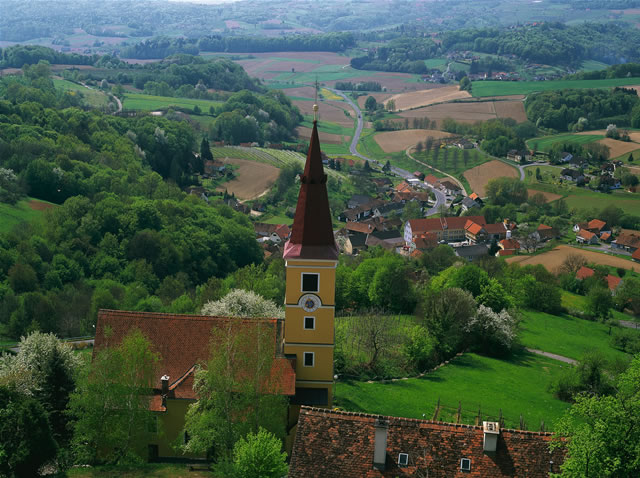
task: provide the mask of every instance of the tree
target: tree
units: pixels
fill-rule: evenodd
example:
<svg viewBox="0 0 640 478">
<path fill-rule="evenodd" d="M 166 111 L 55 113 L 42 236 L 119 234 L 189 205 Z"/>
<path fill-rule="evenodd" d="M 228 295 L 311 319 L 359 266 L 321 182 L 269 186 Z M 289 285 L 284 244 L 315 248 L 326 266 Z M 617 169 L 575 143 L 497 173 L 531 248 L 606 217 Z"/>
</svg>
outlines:
<svg viewBox="0 0 640 478">
<path fill-rule="evenodd" d="M 613 304 L 613 301 L 611 293 L 607 287 L 601 286 L 594 286 L 588 291 L 586 298 L 586 312 L 591 316 L 598 319 L 604 320 L 608 319 L 611 314 L 610 310 Z"/>
<path fill-rule="evenodd" d="M 632 277 L 626 277 L 616 292 L 615 301 L 619 309 L 624 310 L 625 307 L 630 309 L 635 316 L 640 316 L 640 279 L 630 276 Z"/>
<path fill-rule="evenodd" d="M 30 478 L 38 475 L 38 471 L 41 466 L 54 458 L 57 451 L 57 445 L 53 437 L 49 422 L 45 411 L 38 401 L 9 388 L 0 386 L 0 476 L 11 478 Z"/>
<path fill-rule="evenodd" d="M 391 112 L 395 111 L 396 107 L 396 105 L 395 100 L 391 99 L 388 99 L 385 105 L 387 111 Z"/>
<path fill-rule="evenodd" d="M 420 140 L 415 146 L 415 152 L 418 154 L 422 153 L 424 146 L 422 142 Z"/>
<path fill-rule="evenodd" d="M 384 165 L 382 169 L 383 172 L 389 172 L 391 169 L 391 165 L 389 160 L 387 160 Z"/>
<path fill-rule="evenodd" d="M 501 177 L 490 180 L 486 187 L 487 196 L 492 203 L 498 205 L 514 204 L 517 205 L 521 204 L 527 200 L 528 196 L 526 185 L 517 178 Z"/>
<path fill-rule="evenodd" d="M 160 357 L 152 351 L 150 341 L 138 330 L 132 330 L 120 343 L 98 351 L 79 384 L 77 391 L 71 395 L 70 406 L 71 413 L 76 419 L 74 426 L 73 447 L 80 460 L 85 463 L 94 463 L 99 462 L 118 463 L 141 459 L 135 456 L 137 444 L 143 442 L 154 417 L 149 409 L 151 398 L 150 391 L 157 380 L 157 367 Z"/>
<path fill-rule="evenodd" d="M 370 96 L 366 99 L 365 104 L 365 109 L 371 113 L 375 111 L 377 107 L 377 103 L 374 97 Z"/>
<path fill-rule="evenodd" d="M 568 254 L 562 263 L 558 268 L 558 272 L 562 274 L 569 274 L 574 275 L 581 267 L 586 266 L 587 262 L 586 258 L 582 254 L 572 253 Z"/>
<path fill-rule="evenodd" d="M 405 205 L 402 211 L 402 217 L 403 223 L 411 219 L 416 219 L 423 218 L 424 216 L 422 209 L 420 205 L 417 201 L 408 201 Z"/>
<path fill-rule="evenodd" d="M 185 431 L 191 439 L 182 447 L 185 452 L 214 454 L 220 461 L 229 461 L 236 441 L 250 433 L 258 433 L 261 426 L 279 438 L 284 437 L 287 405 L 287 401 L 281 394 L 281 373 L 274 373 L 274 325 L 267 321 L 253 321 L 249 323 L 239 320 L 229 320 L 220 327 L 214 327 L 211 337 L 211 351 L 209 360 L 204 364 L 199 365 L 194 377 L 194 388 L 199 400 L 188 408 L 185 421 Z"/>
<path fill-rule="evenodd" d="M 517 322 L 504 308 L 500 312 L 496 312 L 490 308 L 481 304 L 478 309 L 475 315 L 466 326 L 466 330 L 469 334 L 469 343 L 476 349 L 491 355 L 500 355 L 511 350 L 517 334 Z"/>
<path fill-rule="evenodd" d="M 203 163 L 205 161 L 213 161 L 214 159 L 211 151 L 210 144 L 207 138 L 203 136 L 200 147 L 200 152 Z"/>
<path fill-rule="evenodd" d="M 201 314 L 206 315 L 228 317 L 263 317 L 284 318 L 284 311 L 273 302 L 264 298 L 250 290 L 234 289 L 221 299 L 206 303 L 202 309 Z"/>
<path fill-rule="evenodd" d="M 566 457 L 561 467 L 560 478 L 594 478 L 609 477 L 621 478 L 635 476 L 640 474 L 640 394 L 640 356 L 636 356 L 625 371 L 619 375 L 616 381 L 616 393 L 612 396 L 591 396 L 584 394 L 576 397 L 576 401 L 565 415 L 557 422 L 554 440 L 552 444 L 553 448 L 565 448 Z"/>
<path fill-rule="evenodd" d="M 498 313 L 505 309 L 509 309 L 512 304 L 512 299 L 504 289 L 498 280 L 491 278 L 486 285 L 483 286 L 481 290 L 481 294 L 477 296 L 477 302 L 488 307 L 497 313 Z"/>
<path fill-rule="evenodd" d="M 43 407 L 47 413 L 54 437 L 59 444 L 63 444 L 69 437 L 69 431 L 67 427 L 68 418 L 65 413 L 69 400 L 70 395 L 75 388 L 75 377 L 80 367 L 80 359 L 73 351 L 69 345 L 62 342 L 52 334 L 46 334 L 35 332 L 22 338 L 18 346 L 20 351 L 14 356 L 7 356 L 0 361 L 0 383 L 10 384 L 23 395 L 35 398 Z"/>
<path fill-rule="evenodd" d="M 278 438 L 261 427 L 257 433 L 250 433 L 245 437 L 238 440 L 233 448 L 234 470 L 238 477 L 249 478 L 279 478 L 287 474 L 286 453 L 281 451 L 282 443 Z"/>
</svg>

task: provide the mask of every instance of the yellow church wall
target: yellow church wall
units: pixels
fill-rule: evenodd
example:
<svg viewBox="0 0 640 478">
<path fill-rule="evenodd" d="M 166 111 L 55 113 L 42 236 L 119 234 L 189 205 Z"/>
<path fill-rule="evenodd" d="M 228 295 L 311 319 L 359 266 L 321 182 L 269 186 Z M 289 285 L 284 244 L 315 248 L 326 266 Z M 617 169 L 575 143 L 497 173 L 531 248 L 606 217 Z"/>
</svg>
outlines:
<svg viewBox="0 0 640 478">
<path fill-rule="evenodd" d="M 331 261 L 323 263 L 318 262 L 312 263 L 307 262 L 301 263 L 291 261 L 287 261 L 286 276 L 286 289 L 285 304 L 297 304 L 300 297 L 306 293 L 302 291 L 302 273 L 315 273 L 319 274 L 319 292 L 312 292 L 321 298 L 322 305 L 335 305 L 335 263 Z"/>
<path fill-rule="evenodd" d="M 285 333 L 286 341 L 296 343 L 310 343 L 333 344 L 334 340 L 334 308 L 320 308 L 312 312 L 306 312 L 300 307 L 286 307 Z M 315 317 L 315 329 L 304 329 L 305 317 Z"/>
<path fill-rule="evenodd" d="M 184 454 L 180 451 L 175 451 L 173 447 L 177 442 L 182 443 L 183 435 L 183 429 L 185 421 L 185 416 L 189 405 L 195 402 L 192 400 L 177 400 L 167 399 L 167 411 L 156 413 L 158 420 L 157 432 L 151 438 L 149 444 L 153 444 L 158 445 L 158 457 L 175 457 L 204 458 L 204 455 L 188 454 Z"/>
<path fill-rule="evenodd" d="M 287 341 L 284 350 L 285 354 L 295 354 L 297 362 L 296 367 L 296 381 L 314 380 L 333 381 L 333 347 L 329 346 L 299 345 L 292 345 Z M 304 352 L 314 352 L 314 366 L 304 366 Z"/>
</svg>

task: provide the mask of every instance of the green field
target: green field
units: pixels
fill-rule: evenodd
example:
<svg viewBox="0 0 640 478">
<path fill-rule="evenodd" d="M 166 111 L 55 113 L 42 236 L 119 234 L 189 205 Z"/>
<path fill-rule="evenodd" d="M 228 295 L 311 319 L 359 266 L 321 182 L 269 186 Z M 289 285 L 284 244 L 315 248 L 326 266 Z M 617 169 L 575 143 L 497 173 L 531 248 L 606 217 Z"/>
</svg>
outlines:
<svg viewBox="0 0 640 478">
<path fill-rule="evenodd" d="M 336 123 L 325 121 L 318 121 L 318 130 L 321 132 L 340 135 L 344 136 L 349 139 L 349 143 L 354 132 L 354 128 L 345 127 Z M 303 121 L 300 126 L 309 128 L 313 128 L 313 118 L 310 116 L 305 116 Z"/>
<path fill-rule="evenodd" d="M 562 306 L 570 310 L 572 309 L 584 312 L 586 309 L 586 297 L 566 291 L 562 291 Z M 634 321 L 634 317 L 611 308 L 612 318 L 616 320 Z M 628 271 L 625 277 L 631 276 L 638 277 L 638 274 L 634 272 Z M 617 275 L 614 267 L 609 267 L 611 275 Z"/>
<path fill-rule="evenodd" d="M 614 78 L 616 79 L 594 80 L 562 80 L 542 81 L 538 82 L 534 81 L 472 81 L 472 93 L 474 97 L 498 96 L 511 95 L 526 95 L 535 92 L 566 89 L 605 88 L 611 88 L 617 86 L 640 85 L 640 78 Z"/>
<path fill-rule="evenodd" d="M 622 191 L 616 191 L 609 194 L 600 193 L 581 188 L 573 187 L 570 193 L 565 199 L 570 209 L 572 208 L 581 209 L 594 209 L 592 208 L 602 209 L 610 205 L 623 209 L 625 213 L 636 215 L 640 215 L 640 194 L 634 194 Z"/>
<path fill-rule="evenodd" d="M 3 203 L 0 203 L 0 232 L 8 232 L 15 226 L 23 222 L 37 219 L 41 217 L 44 211 L 34 210 L 28 205 L 32 198 L 28 198 L 18 202 L 16 205 L 11 205 Z"/>
<path fill-rule="evenodd" d="M 596 351 L 608 359 L 624 358 L 627 354 L 611 347 L 609 343 L 609 327 L 601 323 L 577 318 L 567 315 L 557 316 L 535 311 L 524 311 L 525 318 L 521 325 L 522 330 L 519 336 L 521 343 L 527 347 L 542 350 L 578 360 L 582 358 L 587 352 Z M 565 302 L 574 300 L 571 296 Z"/>
<path fill-rule="evenodd" d="M 551 184 L 559 179 L 562 168 L 554 166 L 530 166 L 525 169 L 525 177 L 524 182 L 536 186 L 540 184 Z M 539 169 L 542 177 L 542 182 L 539 182 L 536 178 L 536 170 Z"/>
<path fill-rule="evenodd" d="M 223 103 L 219 101 L 202 100 L 198 99 L 182 98 L 166 97 L 132 93 L 127 93 L 123 102 L 123 109 L 129 110 L 152 111 L 166 109 L 173 107 L 182 108 L 192 110 L 196 105 L 201 109 L 203 113 L 208 113 L 211 106 L 217 107 Z"/>
<path fill-rule="evenodd" d="M 609 65 L 595 60 L 584 60 L 581 65 L 580 70 L 588 72 L 595 71 L 605 70 Z"/>
<path fill-rule="evenodd" d="M 581 145 L 590 143 L 604 138 L 604 135 L 584 135 L 572 134 L 563 134 L 534 138 L 527 141 L 527 146 L 538 151 L 548 152 L 555 143 L 562 143 L 577 144 Z"/>
<path fill-rule="evenodd" d="M 452 361 L 448 365 L 417 379 L 399 380 L 387 383 L 337 382 L 335 392 L 335 404 L 347 410 L 413 418 L 431 418 L 438 400 L 445 406 L 439 418 L 443 421 L 455 421 L 456 406 L 461 402 L 463 423 L 473 423 L 480 406 L 485 421 L 489 416 L 497 420 L 501 408 L 507 427 L 517 427 L 521 413 L 530 429 L 537 430 L 543 420 L 548 429 L 563 413 L 569 405 L 555 398 L 547 390 L 547 385 L 569 365 L 526 352 L 520 352 L 508 361 L 495 359 L 469 353 Z"/>
<path fill-rule="evenodd" d="M 74 92 L 78 92 L 82 94 L 87 104 L 93 107 L 99 107 L 106 106 L 109 102 L 106 94 L 98 89 L 92 87 L 91 89 L 67 80 L 59 79 L 53 79 L 54 85 L 57 89 L 74 93 Z"/>
</svg>

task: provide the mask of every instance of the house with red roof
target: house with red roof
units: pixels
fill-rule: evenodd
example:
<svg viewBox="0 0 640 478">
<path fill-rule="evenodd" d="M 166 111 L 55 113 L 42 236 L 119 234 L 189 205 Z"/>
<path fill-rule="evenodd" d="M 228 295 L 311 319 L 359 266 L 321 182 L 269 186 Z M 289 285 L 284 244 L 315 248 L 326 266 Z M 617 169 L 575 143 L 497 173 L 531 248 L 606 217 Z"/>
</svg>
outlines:
<svg viewBox="0 0 640 478">
<path fill-rule="evenodd" d="M 497 257 L 504 256 L 513 255 L 519 253 L 520 248 L 520 244 L 517 240 L 509 238 L 511 239 L 504 239 L 498 242 L 498 246 L 500 249 L 496 254 Z"/>
<path fill-rule="evenodd" d="M 604 280 L 611 293 L 615 295 L 616 289 L 623 283 L 622 279 L 616 276 L 610 274 L 604 277 Z M 595 275 L 594 269 L 584 266 L 582 266 L 576 273 L 576 279 L 581 280 L 586 279 Z"/>
<path fill-rule="evenodd" d="M 542 242 L 557 238 L 559 235 L 557 231 L 552 227 L 544 224 L 540 224 L 534 234 L 537 234 L 538 241 Z"/>
<path fill-rule="evenodd" d="M 197 400 L 193 387 L 196 366 L 207 362 L 213 349 L 212 330 L 228 327 L 231 322 L 240 330 L 249 331 L 260 328 L 273 335 L 273 360 L 271 373 L 277 387 L 274 392 L 289 396 L 294 396 L 296 375 L 293 361 L 285 357 L 282 349 L 284 325 L 283 319 L 244 319 L 221 317 L 107 310 L 99 310 L 94 347 L 94 355 L 105 348 L 118 345 L 133 330 L 139 330 L 149 341 L 153 350 L 160 358 L 153 387 L 150 391 L 150 408 L 156 417 L 161 433 L 152 435 L 146 445 L 151 459 L 183 456 L 181 452 L 176 452 L 172 446 L 181 436 L 186 412 L 189 405 Z"/>
<path fill-rule="evenodd" d="M 595 274 L 594 270 L 588 267 L 584 266 L 582 266 L 576 273 L 576 278 L 580 280 L 583 280 L 589 277 L 591 277 Z"/>
<path fill-rule="evenodd" d="M 632 260 L 634 260 L 638 262 L 640 262 L 640 249 L 638 249 L 631 255 Z"/>
<path fill-rule="evenodd" d="M 564 457 L 562 449 L 549 450 L 552 433 L 535 432 L 502 428 L 498 422 L 482 422 L 481 426 L 464 425 L 425 420 L 365 414 L 318 408 L 302 407 L 289 469 L 289 478 L 321 477 L 326 478 L 390 478 L 412 476 L 451 478 L 456 477 L 505 478 L 510 477 L 547 478 L 552 473 L 559 473 Z"/>
<path fill-rule="evenodd" d="M 606 222 L 598 219 L 593 219 L 588 222 L 575 224 L 572 230 L 577 233 L 580 231 L 586 230 L 587 231 L 597 235 L 599 238 L 601 234 L 606 232 L 611 233 L 611 229 Z"/>
<path fill-rule="evenodd" d="M 576 236 L 576 239 L 578 243 L 582 244 L 595 245 L 599 243 L 598 236 L 594 233 L 586 229 L 580 229 Z"/>
<path fill-rule="evenodd" d="M 620 249 L 629 252 L 633 253 L 640 248 L 640 231 L 622 229 L 614 241 L 611 242 L 612 249 Z"/>
<path fill-rule="evenodd" d="M 404 236 L 405 242 L 408 247 L 415 247 L 414 239 L 426 233 L 433 233 L 437 238 L 438 242 L 442 241 L 449 242 L 457 242 L 465 240 L 465 226 L 469 220 L 481 225 L 487 224 L 483 216 L 468 216 L 466 217 L 451 217 L 418 219 L 413 219 L 406 222 L 404 228 Z"/>
</svg>

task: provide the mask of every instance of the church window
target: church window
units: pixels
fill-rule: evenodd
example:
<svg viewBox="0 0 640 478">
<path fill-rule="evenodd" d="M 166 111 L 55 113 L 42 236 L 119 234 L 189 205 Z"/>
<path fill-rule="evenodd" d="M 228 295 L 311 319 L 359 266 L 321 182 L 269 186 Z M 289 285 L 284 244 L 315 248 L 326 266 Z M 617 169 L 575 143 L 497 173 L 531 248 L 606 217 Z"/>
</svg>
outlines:
<svg viewBox="0 0 640 478">
<path fill-rule="evenodd" d="M 319 292 L 319 274 L 315 273 L 302 273 L 302 292 Z"/>
<path fill-rule="evenodd" d="M 314 355 L 316 355 L 312 352 L 304 352 L 304 366 L 307 367 L 313 367 L 314 365 Z"/>
<path fill-rule="evenodd" d="M 315 317 L 307 316 L 305 317 L 304 318 L 304 329 L 307 330 L 314 330 L 315 328 Z"/>
</svg>

